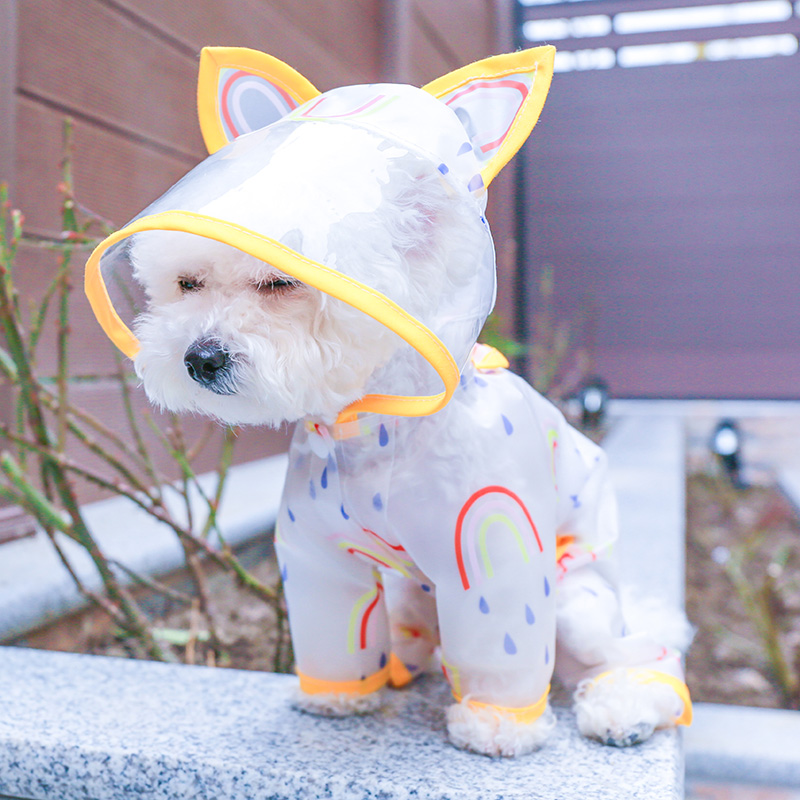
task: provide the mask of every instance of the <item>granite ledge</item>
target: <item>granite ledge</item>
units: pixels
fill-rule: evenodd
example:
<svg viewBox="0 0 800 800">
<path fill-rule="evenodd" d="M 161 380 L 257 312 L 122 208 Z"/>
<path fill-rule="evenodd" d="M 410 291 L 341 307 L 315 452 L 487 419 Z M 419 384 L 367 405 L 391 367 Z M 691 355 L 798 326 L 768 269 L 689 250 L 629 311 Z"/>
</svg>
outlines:
<svg viewBox="0 0 800 800">
<path fill-rule="evenodd" d="M 408 690 L 390 693 L 387 707 L 375 716 L 330 720 L 295 712 L 290 704 L 297 680 L 291 676 L 164 664 L 0 647 L 0 795 L 27 800 L 127 800 L 145 796 L 154 800 L 308 800 L 312 798 L 404 800 L 553 800 L 557 798 L 677 800 L 683 797 L 683 764 L 678 731 L 661 731 L 645 744 L 626 749 L 608 748 L 580 737 L 569 710 L 557 707 L 558 725 L 549 742 L 538 752 L 516 760 L 492 759 L 456 750 L 447 742 L 443 711 L 450 697 L 443 679 L 428 675 Z"/>
</svg>

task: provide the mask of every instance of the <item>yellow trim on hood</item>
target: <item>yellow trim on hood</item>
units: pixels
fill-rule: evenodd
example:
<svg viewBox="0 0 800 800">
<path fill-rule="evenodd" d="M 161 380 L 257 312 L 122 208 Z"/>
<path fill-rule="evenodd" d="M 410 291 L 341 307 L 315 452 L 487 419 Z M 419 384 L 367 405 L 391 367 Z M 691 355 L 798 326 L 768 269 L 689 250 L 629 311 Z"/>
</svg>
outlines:
<svg viewBox="0 0 800 800">
<path fill-rule="evenodd" d="M 208 151 L 211 155 L 229 142 L 221 119 L 218 98 L 220 72 L 225 68 L 236 69 L 264 79 L 292 97 L 299 105 L 320 94 L 319 90 L 303 76 L 287 64 L 273 56 L 256 50 L 240 47 L 205 47 L 201 50 L 197 92 L 197 105 L 200 128 Z"/>
<path fill-rule="evenodd" d="M 517 113 L 506 139 L 495 154 L 480 172 L 486 188 L 528 138 L 542 111 L 552 81 L 556 48 L 549 44 L 516 52 L 493 56 L 477 61 L 446 74 L 426 84 L 422 89 L 439 99 L 457 89 L 483 79 L 493 79 L 523 73 L 532 75 L 532 85 Z"/>
<path fill-rule="evenodd" d="M 95 248 L 86 264 L 85 290 L 92 308 L 100 324 L 113 343 L 128 357 L 134 358 L 139 350 L 138 340 L 122 320 L 113 306 L 100 270 L 101 257 L 111 246 L 136 233 L 151 230 L 170 230 L 194 234 L 232 246 L 327 294 L 342 300 L 386 326 L 414 348 L 435 370 L 444 384 L 444 390 L 436 395 L 421 396 L 367 395 L 353 403 L 340 414 L 339 421 L 352 420 L 356 414 L 369 412 L 408 417 L 426 416 L 442 409 L 449 401 L 458 384 L 460 371 L 453 357 L 441 340 L 429 329 L 384 295 L 368 286 L 306 257 L 275 240 L 236 224 L 198 213 L 183 211 L 167 211 L 158 214 L 141 217 L 108 237 Z"/>
</svg>

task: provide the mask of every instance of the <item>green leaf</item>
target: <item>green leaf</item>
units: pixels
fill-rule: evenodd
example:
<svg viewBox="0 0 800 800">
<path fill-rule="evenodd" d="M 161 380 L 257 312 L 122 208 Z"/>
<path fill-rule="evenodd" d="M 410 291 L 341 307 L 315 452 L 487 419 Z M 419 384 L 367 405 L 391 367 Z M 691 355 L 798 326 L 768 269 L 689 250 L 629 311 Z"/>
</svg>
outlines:
<svg viewBox="0 0 800 800">
<path fill-rule="evenodd" d="M 186 646 L 192 639 L 203 642 L 210 640 L 210 633 L 206 630 L 200 630 L 195 632 L 185 629 L 152 628 L 152 635 L 157 639 L 176 646 Z"/>
</svg>

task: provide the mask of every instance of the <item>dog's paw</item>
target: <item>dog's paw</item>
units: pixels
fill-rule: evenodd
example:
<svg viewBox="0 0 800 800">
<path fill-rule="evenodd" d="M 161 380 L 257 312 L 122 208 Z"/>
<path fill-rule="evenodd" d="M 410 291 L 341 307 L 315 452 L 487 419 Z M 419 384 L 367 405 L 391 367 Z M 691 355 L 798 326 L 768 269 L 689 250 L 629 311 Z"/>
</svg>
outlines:
<svg viewBox="0 0 800 800">
<path fill-rule="evenodd" d="M 340 717 L 370 714 L 377 710 L 382 706 L 384 699 L 383 690 L 363 695 L 352 695 L 335 693 L 309 694 L 298 689 L 292 701 L 292 705 L 297 709 L 306 713 L 328 717 Z"/>
<path fill-rule="evenodd" d="M 522 723 L 505 713 L 490 706 L 475 707 L 465 699 L 460 702 L 452 705 L 447 710 L 447 727 L 450 740 L 456 747 L 469 750 L 483 755 L 511 757 L 523 755 L 533 751 L 542 745 L 555 725 L 555 717 L 548 704 L 543 714 L 533 722 Z"/>
<path fill-rule="evenodd" d="M 651 672 L 620 668 L 593 679 L 584 680 L 579 685 L 574 696 L 574 706 L 579 730 L 584 736 L 596 739 L 607 745 L 621 747 L 635 745 L 648 739 L 657 728 L 674 725 L 683 715 L 684 700 L 670 684 L 653 677 Z"/>
</svg>

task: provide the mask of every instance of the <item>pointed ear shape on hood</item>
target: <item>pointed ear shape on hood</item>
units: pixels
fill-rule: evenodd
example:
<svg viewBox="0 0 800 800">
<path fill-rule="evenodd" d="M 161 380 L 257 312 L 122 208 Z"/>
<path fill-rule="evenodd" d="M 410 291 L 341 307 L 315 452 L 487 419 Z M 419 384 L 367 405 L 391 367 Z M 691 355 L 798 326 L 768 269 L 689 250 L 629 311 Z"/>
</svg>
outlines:
<svg viewBox="0 0 800 800">
<path fill-rule="evenodd" d="M 213 153 L 240 135 L 266 126 L 278 120 L 297 107 L 320 93 L 309 81 L 282 61 L 269 55 L 252 49 L 235 47 L 206 47 L 201 50 L 197 95 L 198 114 L 203 137 L 209 153 Z"/>
<path fill-rule="evenodd" d="M 482 166 L 481 174 L 485 187 L 495 177 L 526 140 L 538 119 L 544 104 L 552 78 L 555 50 L 553 46 L 543 46 L 478 61 L 440 77 L 422 88 L 442 101 L 456 113 L 466 130 L 474 152 Z"/>
</svg>

